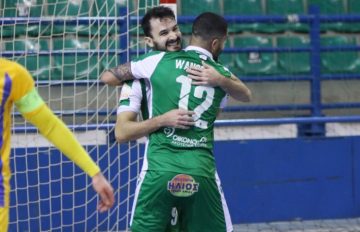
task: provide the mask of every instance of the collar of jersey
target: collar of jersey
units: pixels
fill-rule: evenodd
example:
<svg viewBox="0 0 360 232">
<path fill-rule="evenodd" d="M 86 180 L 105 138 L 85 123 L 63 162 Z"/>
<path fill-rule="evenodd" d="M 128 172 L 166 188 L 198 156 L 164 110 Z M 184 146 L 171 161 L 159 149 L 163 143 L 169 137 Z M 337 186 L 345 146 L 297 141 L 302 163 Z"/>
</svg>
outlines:
<svg viewBox="0 0 360 232">
<path fill-rule="evenodd" d="M 184 49 L 186 51 L 193 50 L 198 52 L 204 55 L 205 55 L 210 58 L 213 59 L 213 57 L 211 53 L 207 50 L 203 48 L 196 46 L 190 46 L 192 45 L 188 46 Z"/>
</svg>

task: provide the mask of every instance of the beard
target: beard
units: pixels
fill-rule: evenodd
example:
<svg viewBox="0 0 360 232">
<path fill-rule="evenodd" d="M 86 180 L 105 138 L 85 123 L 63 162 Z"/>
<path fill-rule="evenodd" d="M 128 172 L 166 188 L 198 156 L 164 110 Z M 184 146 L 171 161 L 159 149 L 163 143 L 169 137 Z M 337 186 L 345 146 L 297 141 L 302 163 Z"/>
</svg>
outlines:
<svg viewBox="0 0 360 232">
<path fill-rule="evenodd" d="M 213 54 L 213 60 L 217 62 L 218 62 L 218 59 L 220 54 Z"/>
<path fill-rule="evenodd" d="M 158 43 L 154 42 L 154 45 L 153 50 L 158 51 L 166 51 L 166 45 L 165 45 Z"/>
<path fill-rule="evenodd" d="M 216 50 L 212 52 L 213 58 L 215 61 L 218 61 L 218 59 L 220 55 L 221 54 L 223 49 L 220 47 L 219 47 L 215 49 Z"/>
<path fill-rule="evenodd" d="M 181 39 L 182 38 L 178 37 L 174 40 L 169 40 L 164 44 L 158 43 L 154 41 L 154 45 L 153 49 L 159 51 L 177 51 L 181 49 Z"/>
</svg>

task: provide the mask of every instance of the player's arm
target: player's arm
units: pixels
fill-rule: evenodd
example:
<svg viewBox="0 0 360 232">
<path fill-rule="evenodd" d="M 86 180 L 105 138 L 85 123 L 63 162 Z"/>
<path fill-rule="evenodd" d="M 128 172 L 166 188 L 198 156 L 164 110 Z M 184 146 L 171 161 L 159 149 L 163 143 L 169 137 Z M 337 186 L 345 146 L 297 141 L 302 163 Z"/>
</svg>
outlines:
<svg viewBox="0 0 360 232">
<path fill-rule="evenodd" d="M 240 101 L 245 102 L 249 102 L 251 99 L 252 94 L 250 89 L 238 78 L 234 75 L 232 74 L 230 78 L 219 78 L 218 81 L 218 86 L 220 87 L 232 97 L 237 100 Z"/>
<path fill-rule="evenodd" d="M 153 51 L 141 56 L 135 61 L 128 62 L 117 66 L 118 67 L 112 68 L 107 70 L 101 75 L 100 80 L 107 84 L 114 85 L 121 85 L 124 81 L 138 79 L 149 79 L 154 71 L 157 65 L 165 54 L 165 52 Z"/>
<path fill-rule="evenodd" d="M 47 106 L 39 95 L 35 88 L 30 89 L 25 95 L 14 103 L 23 116 L 27 120 L 37 127 L 42 135 L 48 139 L 52 143 L 66 156 L 76 164 L 92 178 L 92 183 L 95 190 L 100 196 L 101 198 L 98 209 L 104 211 L 110 208 L 114 203 L 113 189 L 101 173 L 99 168 L 76 139 L 74 135 L 60 119 L 54 115 L 54 114 Z"/>
<path fill-rule="evenodd" d="M 251 98 L 251 92 L 249 88 L 238 78 L 232 74 L 230 78 L 226 78 L 211 66 L 203 62 L 203 68 L 199 68 L 194 66 L 190 67 L 186 70 L 189 78 L 193 79 L 192 84 L 198 85 L 219 86 L 232 97 L 237 100 L 245 102 L 249 102 Z"/>
<path fill-rule="evenodd" d="M 137 113 L 129 111 L 119 113 L 117 117 L 115 128 L 115 134 L 116 140 L 120 143 L 128 141 L 133 140 L 146 136 L 155 131 L 163 127 L 171 127 L 183 129 L 187 129 L 194 124 L 193 117 L 194 112 L 181 109 L 175 109 L 168 112 L 158 116 L 142 121 L 137 121 Z"/>
<path fill-rule="evenodd" d="M 117 119 L 115 127 L 115 137 L 119 143 L 137 139 L 146 136 L 162 127 L 167 126 L 186 129 L 191 125 L 193 125 L 192 112 L 184 110 L 173 110 L 159 116 L 149 119 L 145 116 L 146 120 L 142 121 L 137 121 L 137 117 L 141 109 L 143 100 L 148 98 L 148 88 L 145 82 L 134 80 L 136 81 L 127 82 L 123 85 L 119 101 L 119 106 L 117 112 Z M 146 110 L 142 113 L 146 114 Z"/>
<path fill-rule="evenodd" d="M 118 66 L 107 70 L 101 75 L 100 80 L 104 83 L 110 85 L 116 86 L 117 85 L 121 86 L 123 82 L 127 80 L 131 80 L 134 79 L 134 78 L 131 71 L 131 63 L 129 62 L 125 63 Z"/>
</svg>

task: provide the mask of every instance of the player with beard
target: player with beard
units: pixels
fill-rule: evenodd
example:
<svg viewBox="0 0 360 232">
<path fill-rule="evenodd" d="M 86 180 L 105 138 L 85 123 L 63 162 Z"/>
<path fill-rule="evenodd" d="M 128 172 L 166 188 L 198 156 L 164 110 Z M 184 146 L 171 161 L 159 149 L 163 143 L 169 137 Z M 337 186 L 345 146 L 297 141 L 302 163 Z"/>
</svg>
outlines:
<svg viewBox="0 0 360 232">
<path fill-rule="evenodd" d="M 117 78 L 121 81 L 135 77 L 149 79 L 151 86 L 151 97 L 148 102 L 150 116 L 157 116 L 175 108 L 192 108 L 195 112 L 196 123 L 186 131 L 173 127 L 155 131 L 151 135 L 145 159 L 140 182 L 141 186 L 136 193 L 136 209 L 132 227 L 133 231 L 142 231 L 146 228 L 151 231 L 163 231 L 166 221 L 170 219 L 168 213 L 173 205 L 179 207 L 182 220 L 182 228 L 186 230 L 213 231 L 231 231 L 232 227 L 228 211 L 217 181 L 212 151 L 213 135 L 213 124 L 220 105 L 226 94 L 224 90 L 244 101 L 249 100 L 251 92 L 243 84 L 240 89 L 231 73 L 218 64 L 214 63 L 223 48 L 226 37 L 227 25 L 223 18 L 214 14 L 208 13 L 198 17 L 194 26 L 191 45 L 186 51 L 177 53 L 173 55 L 155 52 L 142 57 L 137 61 L 132 62 L 122 65 L 103 74 L 103 77 Z M 222 77 L 205 77 L 197 75 L 204 69 L 197 68 L 189 70 L 190 75 L 181 74 L 187 67 L 188 62 L 196 67 L 204 66 L 206 71 L 210 67 L 221 72 Z M 191 193 L 180 188 L 182 184 L 191 185 Z M 187 92 L 195 90 L 195 98 Z M 167 191 L 161 187 L 164 183 L 168 186 Z M 173 42 L 167 45 L 173 46 L 177 43 Z M 171 90 L 167 86 L 175 86 Z M 208 207 L 209 201 L 213 207 Z M 213 192 L 208 196 L 207 191 Z M 189 76 L 193 79 L 192 84 Z M 201 191 L 199 186 L 203 186 Z M 181 86 L 181 90 L 177 87 Z"/>
<path fill-rule="evenodd" d="M 118 142 L 125 142 L 143 137 L 160 128 L 166 126 L 185 129 L 193 125 L 192 117 L 193 112 L 182 109 L 175 109 L 157 117 L 148 119 L 147 109 L 142 106 L 150 99 L 149 92 L 149 85 L 147 80 L 142 79 L 138 80 L 133 80 L 125 82 L 122 88 L 120 98 L 115 132 L 116 138 Z M 145 43 L 155 51 L 179 51 L 182 46 L 182 35 L 175 19 L 175 15 L 171 9 L 163 6 L 159 6 L 151 9 L 146 13 L 142 20 L 141 24 L 145 37 Z M 251 92 L 238 78 L 232 75 L 232 88 L 226 88 L 224 85 L 222 88 L 235 99 L 246 102 L 250 100 Z M 191 67 L 187 70 L 190 75 L 197 77 L 203 80 L 205 84 L 223 77 L 217 70 L 205 64 L 203 68 Z M 123 85 L 114 75 L 101 75 L 101 81 L 110 85 Z M 141 109 L 143 121 L 137 122 L 137 116 Z"/>
</svg>

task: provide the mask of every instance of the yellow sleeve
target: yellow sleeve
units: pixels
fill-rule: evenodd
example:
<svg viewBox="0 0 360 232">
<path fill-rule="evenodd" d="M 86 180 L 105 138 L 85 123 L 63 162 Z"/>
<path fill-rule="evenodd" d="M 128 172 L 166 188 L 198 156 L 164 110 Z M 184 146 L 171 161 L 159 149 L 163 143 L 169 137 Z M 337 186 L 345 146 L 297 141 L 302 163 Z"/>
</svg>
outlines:
<svg viewBox="0 0 360 232">
<path fill-rule="evenodd" d="M 38 95 L 36 90 L 32 90 L 29 94 L 25 96 L 15 103 L 17 107 L 24 117 L 27 120 L 37 127 L 42 135 L 48 139 L 52 143 L 66 156 L 71 160 L 90 176 L 92 177 L 101 171 L 99 168 L 76 139 L 74 135 L 62 121 L 57 117 L 53 113 L 42 100 L 40 96 Z"/>
<path fill-rule="evenodd" d="M 30 73 L 21 65 L 17 63 L 13 62 L 9 62 L 7 71 L 8 70 L 13 79 L 13 83 L 12 98 L 15 101 L 17 101 L 24 96 L 31 90 L 34 88 L 35 84 L 33 79 Z"/>
</svg>

